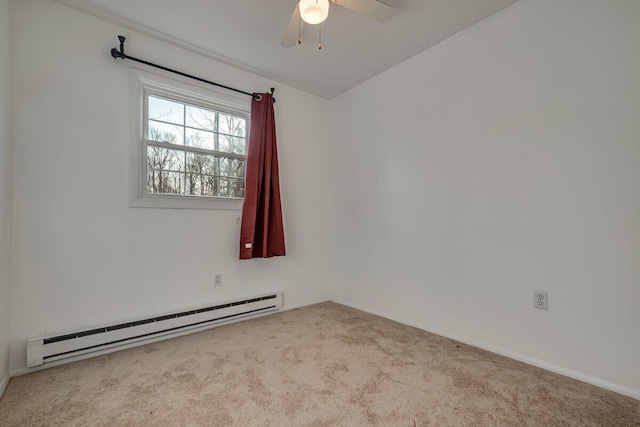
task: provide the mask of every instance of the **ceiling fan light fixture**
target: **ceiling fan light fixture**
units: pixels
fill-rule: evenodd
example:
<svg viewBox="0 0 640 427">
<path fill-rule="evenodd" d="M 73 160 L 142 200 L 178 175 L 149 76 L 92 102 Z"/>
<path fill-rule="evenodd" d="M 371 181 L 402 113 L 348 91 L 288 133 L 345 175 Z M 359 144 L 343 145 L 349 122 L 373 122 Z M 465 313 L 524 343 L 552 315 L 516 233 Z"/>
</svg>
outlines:
<svg viewBox="0 0 640 427">
<path fill-rule="evenodd" d="M 307 23 L 312 25 L 316 25 L 322 23 L 327 19 L 329 10 L 329 0 L 300 0 L 299 5 L 300 15 L 303 20 Z"/>
</svg>

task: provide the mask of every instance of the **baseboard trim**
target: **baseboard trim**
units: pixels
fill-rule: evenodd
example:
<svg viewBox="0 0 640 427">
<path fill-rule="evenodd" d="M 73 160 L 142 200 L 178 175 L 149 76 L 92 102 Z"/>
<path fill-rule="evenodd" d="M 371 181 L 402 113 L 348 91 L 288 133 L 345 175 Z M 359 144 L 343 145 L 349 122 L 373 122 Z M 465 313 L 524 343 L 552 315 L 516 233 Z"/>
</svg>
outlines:
<svg viewBox="0 0 640 427">
<path fill-rule="evenodd" d="M 333 300 L 326 298 L 322 298 L 324 299 L 319 299 L 315 300 L 307 301 L 300 303 L 293 304 L 289 305 L 284 304 L 280 311 L 286 311 L 290 310 L 318 304 L 327 302 L 331 302 Z M 285 297 L 286 299 L 286 294 Z"/>
<path fill-rule="evenodd" d="M 276 311 L 271 311 L 259 314 L 246 318 L 233 319 L 211 325 L 206 325 L 192 328 L 183 331 L 168 333 L 116 347 L 109 348 L 64 359 L 29 368 L 30 367 L 20 367 L 11 369 L 7 377 L 7 384 L 9 378 L 39 371 L 57 366 L 107 354 L 122 350 L 149 344 L 190 334 L 204 331 L 205 330 L 238 322 L 276 314 L 281 312 L 329 301 L 327 298 L 323 299 L 314 300 L 293 304 L 283 305 L 281 309 Z"/>
<path fill-rule="evenodd" d="M 635 389 L 554 364 L 529 356 L 489 344 L 423 324 L 368 308 L 344 299 L 336 298 L 332 298 L 333 302 L 388 319 L 432 333 L 466 344 L 476 347 L 531 365 L 577 380 L 623 395 L 640 400 L 640 390 Z"/>
<path fill-rule="evenodd" d="M 8 385 L 10 378 L 10 372 L 6 372 L 0 383 L 0 397 L 1 399 Z"/>
</svg>

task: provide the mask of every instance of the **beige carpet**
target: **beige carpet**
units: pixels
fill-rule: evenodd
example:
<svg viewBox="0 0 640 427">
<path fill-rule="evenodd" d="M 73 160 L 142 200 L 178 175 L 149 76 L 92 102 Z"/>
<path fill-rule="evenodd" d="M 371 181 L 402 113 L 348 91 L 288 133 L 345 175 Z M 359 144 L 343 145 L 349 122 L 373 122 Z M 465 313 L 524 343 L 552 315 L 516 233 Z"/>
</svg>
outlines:
<svg viewBox="0 0 640 427">
<path fill-rule="evenodd" d="M 13 378 L 0 402 L 0 426 L 369 426 L 640 426 L 640 402 L 635 400 L 410 327 L 332 303 L 324 303 L 240 323 Z"/>
</svg>

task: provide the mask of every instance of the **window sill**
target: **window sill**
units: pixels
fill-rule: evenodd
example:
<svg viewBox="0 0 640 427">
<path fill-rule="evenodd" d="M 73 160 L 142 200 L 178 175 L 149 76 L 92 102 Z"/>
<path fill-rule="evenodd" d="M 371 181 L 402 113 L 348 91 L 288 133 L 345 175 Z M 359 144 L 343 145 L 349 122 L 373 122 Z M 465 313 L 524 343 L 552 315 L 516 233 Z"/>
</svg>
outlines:
<svg viewBox="0 0 640 427">
<path fill-rule="evenodd" d="M 176 209 L 200 209 L 223 210 L 241 210 L 243 205 L 243 199 L 229 198 L 219 198 L 209 197 L 205 198 L 185 196 L 177 196 L 147 195 L 138 198 L 130 202 L 130 207 L 135 208 L 153 208 Z"/>
</svg>

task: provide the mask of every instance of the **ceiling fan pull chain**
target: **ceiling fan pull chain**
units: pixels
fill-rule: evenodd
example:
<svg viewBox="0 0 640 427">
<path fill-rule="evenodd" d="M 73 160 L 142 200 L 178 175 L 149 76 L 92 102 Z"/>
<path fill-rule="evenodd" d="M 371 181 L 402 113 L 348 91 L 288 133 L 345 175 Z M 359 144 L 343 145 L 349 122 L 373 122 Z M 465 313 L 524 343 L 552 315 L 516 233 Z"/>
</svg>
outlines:
<svg viewBox="0 0 640 427">
<path fill-rule="evenodd" d="M 301 37 L 301 11 L 298 15 L 298 43 L 300 46 L 302 42 Z"/>
<path fill-rule="evenodd" d="M 319 50 L 322 49 L 322 36 L 321 25 L 318 25 L 319 31 L 319 41 L 318 48 Z"/>
</svg>

